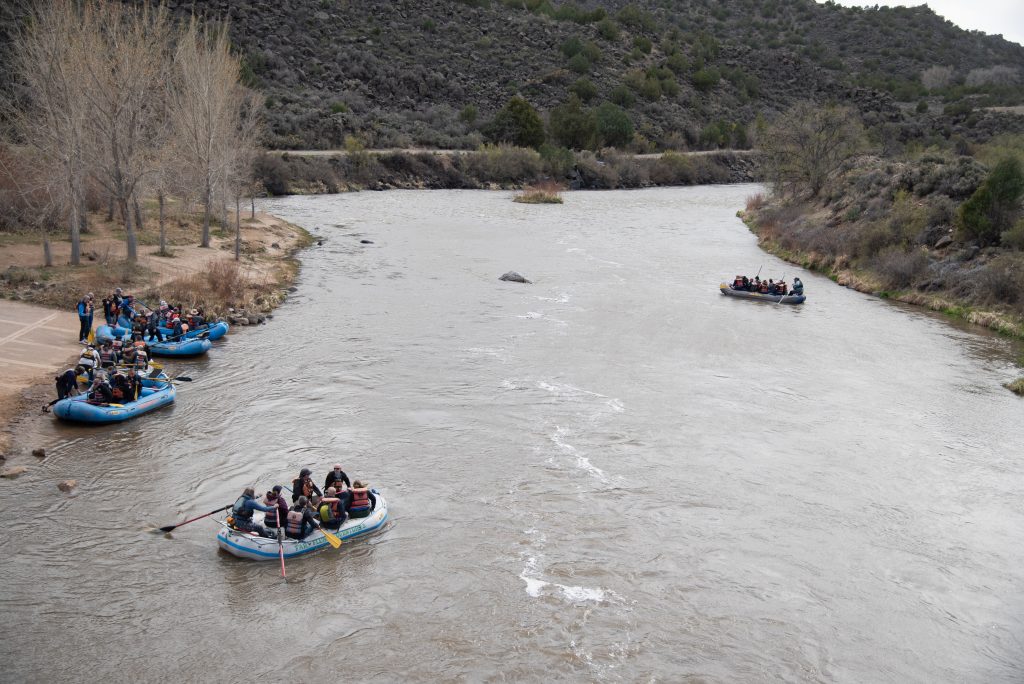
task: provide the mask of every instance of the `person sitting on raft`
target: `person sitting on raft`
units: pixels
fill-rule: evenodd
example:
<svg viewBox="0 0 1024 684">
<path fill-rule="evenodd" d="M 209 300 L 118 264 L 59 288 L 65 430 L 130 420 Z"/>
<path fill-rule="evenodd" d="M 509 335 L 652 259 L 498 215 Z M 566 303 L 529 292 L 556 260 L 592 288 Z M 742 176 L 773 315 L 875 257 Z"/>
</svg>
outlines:
<svg viewBox="0 0 1024 684">
<path fill-rule="evenodd" d="M 338 530 L 347 518 L 347 515 L 342 501 L 337 495 L 338 493 L 334 487 L 330 487 L 326 489 L 326 495 L 322 498 L 313 496 L 314 507 L 317 511 L 324 527 L 331 530 Z"/>
<path fill-rule="evenodd" d="M 351 491 L 352 497 L 348 507 L 348 513 L 350 518 L 365 518 L 375 509 L 376 503 L 376 499 L 373 493 L 361 481 L 356 480 Z"/>
<path fill-rule="evenodd" d="M 95 378 L 88 393 L 87 402 L 96 405 L 105 405 L 113 402 L 113 395 L 112 390 L 104 375 L 101 371 Z"/>
<path fill-rule="evenodd" d="M 803 295 L 803 284 L 799 277 L 795 277 L 793 282 L 792 293 L 794 295 Z"/>
<path fill-rule="evenodd" d="M 255 490 L 248 486 L 232 507 L 230 523 L 238 530 L 257 533 L 261 536 L 274 539 L 276 535 L 270 532 L 263 526 L 253 521 L 253 511 L 272 512 L 277 509 L 261 505 L 255 498 Z"/>
<path fill-rule="evenodd" d="M 118 355 L 114 348 L 111 340 L 106 340 L 101 343 L 101 346 L 99 352 L 99 366 L 103 369 L 108 369 L 117 365 L 118 359 Z"/>
<path fill-rule="evenodd" d="M 267 491 L 263 504 L 266 506 L 276 509 L 277 515 L 272 512 L 266 513 L 264 523 L 266 527 L 274 529 L 285 525 L 289 508 L 287 503 L 281 493 L 283 489 L 281 485 L 275 485 L 272 490 Z"/>
<path fill-rule="evenodd" d="M 296 503 L 288 513 L 286 523 L 286 536 L 292 539 L 303 540 L 318 526 L 312 510 L 309 505 L 308 500 L 306 496 L 299 496 Z"/>
<path fill-rule="evenodd" d="M 343 482 L 347 488 L 351 488 L 351 482 L 348 476 L 342 469 L 341 464 L 334 464 L 333 468 L 327 475 L 325 481 L 324 492 L 327 492 L 328 488 L 334 487 L 339 491 L 341 491 L 341 483 Z"/>
<path fill-rule="evenodd" d="M 132 384 L 127 375 L 121 372 L 118 372 L 113 375 L 111 382 L 111 387 L 112 401 L 116 403 L 122 403 L 135 400 Z"/>
<path fill-rule="evenodd" d="M 299 477 L 293 481 L 292 488 L 292 500 L 294 504 L 300 497 L 304 496 L 308 499 L 314 493 L 322 497 L 322 492 L 317 488 L 311 477 L 311 470 L 308 468 L 303 468 L 300 472 Z"/>
</svg>

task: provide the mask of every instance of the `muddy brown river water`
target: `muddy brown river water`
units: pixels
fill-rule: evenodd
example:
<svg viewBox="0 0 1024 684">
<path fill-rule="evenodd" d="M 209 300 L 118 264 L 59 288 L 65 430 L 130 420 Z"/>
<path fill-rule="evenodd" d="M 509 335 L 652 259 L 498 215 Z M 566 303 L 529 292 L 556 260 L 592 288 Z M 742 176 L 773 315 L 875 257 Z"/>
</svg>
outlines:
<svg viewBox="0 0 1024 684">
<path fill-rule="evenodd" d="M 49 456 L 26 476 L 1 485 L 6 523 L 0 530 L 0 678 L 4 681 L 240 681 L 1015 682 L 1024 680 L 1024 474 L 1021 400 L 1002 388 L 1022 350 L 1006 339 L 851 291 L 764 254 L 735 214 L 756 185 L 566 194 L 564 206 L 515 205 L 504 192 L 395 191 L 269 200 L 264 207 L 327 238 L 305 254 L 298 290 L 267 327 L 236 331 L 201 361 L 167 364 L 196 380 L 180 387 L 176 406 L 125 425 L 91 429 L 62 426 L 41 415 L 22 424 L 21 448 L 46 447 Z M 275 564 L 246 562 L 217 551 L 212 521 L 195 522 L 167 537 L 147 531 L 232 502 L 243 487 L 285 483 L 309 465 L 319 482 L 333 461 L 385 491 L 393 512 L 388 528 L 372 537 L 290 563 L 286 582 Z M 810 300 L 801 308 L 725 299 L 716 290 L 721 279 L 762 266 L 762 276 L 802 276 Z M 54 483 L 70 476 L 80 483 L 75 497 L 58 493 Z M 536 283 L 500 283 L 497 276 L 514 268 Z"/>
</svg>

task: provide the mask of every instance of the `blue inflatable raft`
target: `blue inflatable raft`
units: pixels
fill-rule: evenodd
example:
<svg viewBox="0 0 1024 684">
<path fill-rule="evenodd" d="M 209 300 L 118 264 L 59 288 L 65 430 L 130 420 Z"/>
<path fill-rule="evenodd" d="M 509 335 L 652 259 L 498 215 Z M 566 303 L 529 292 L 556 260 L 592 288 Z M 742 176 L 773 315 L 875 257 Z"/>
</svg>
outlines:
<svg viewBox="0 0 1024 684">
<path fill-rule="evenodd" d="M 210 324 L 205 324 L 195 329 L 190 329 L 185 335 L 185 339 L 192 339 L 198 337 L 204 336 L 211 341 L 215 341 L 221 338 L 228 332 L 229 328 L 228 322 L 223 321 Z M 161 334 L 166 338 L 172 336 L 173 332 L 171 328 L 159 327 Z"/>
<path fill-rule="evenodd" d="M 156 356 L 175 357 L 197 356 L 205 353 L 212 347 L 212 343 L 207 339 L 200 337 L 175 341 L 159 341 L 154 337 L 150 337 L 145 339 L 151 353 Z M 103 341 L 117 339 L 124 340 L 130 338 L 130 331 L 124 328 L 102 325 L 97 328 L 95 333 L 97 340 Z"/>
<path fill-rule="evenodd" d="M 234 529 L 224 521 L 218 521 L 223 528 L 217 535 L 217 541 L 220 548 L 233 555 L 252 560 L 275 560 L 279 558 L 279 541 Z M 388 518 L 388 509 L 387 502 L 377 489 L 371 489 L 376 499 L 376 506 L 369 516 L 364 518 L 349 518 L 338 531 L 329 530 L 343 540 L 368 534 L 382 527 Z M 327 539 L 319 530 L 315 530 L 303 540 L 285 538 L 280 543 L 283 548 L 285 558 L 293 558 L 310 554 L 329 546 Z"/>
<path fill-rule="evenodd" d="M 149 381 L 162 387 L 143 387 L 138 400 L 121 404 L 98 405 L 89 403 L 85 394 L 64 399 L 53 405 L 52 411 L 55 416 L 66 421 L 97 424 L 105 424 L 125 421 L 175 402 L 176 390 L 171 382 Z"/>
</svg>

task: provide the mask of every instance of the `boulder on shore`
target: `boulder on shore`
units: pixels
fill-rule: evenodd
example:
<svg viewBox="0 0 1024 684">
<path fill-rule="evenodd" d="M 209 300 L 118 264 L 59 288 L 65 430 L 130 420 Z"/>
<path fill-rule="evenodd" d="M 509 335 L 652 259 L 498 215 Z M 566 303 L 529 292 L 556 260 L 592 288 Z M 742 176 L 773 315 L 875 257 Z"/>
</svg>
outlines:
<svg viewBox="0 0 1024 684">
<path fill-rule="evenodd" d="M 27 467 L 21 466 L 15 466 L 13 467 L 7 468 L 0 472 L 0 477 L 8 479 L 13 479 L 28 471 Z"/>
<path fill-rule="evenodd" d="M 68 479 L 58 483 L 57 488 L 61 491 L 67 493 L 71 492 L 77 485 L 77 480 L 72 479 Z"/>
<path fill-rule="evenodd" d="M 510 271 L 500 276 L 499 280 L 511 282 L 515 282 L 527 284 L 532 284 L 532 282 L 517 272 L 513 271 Z"/>
</svg>

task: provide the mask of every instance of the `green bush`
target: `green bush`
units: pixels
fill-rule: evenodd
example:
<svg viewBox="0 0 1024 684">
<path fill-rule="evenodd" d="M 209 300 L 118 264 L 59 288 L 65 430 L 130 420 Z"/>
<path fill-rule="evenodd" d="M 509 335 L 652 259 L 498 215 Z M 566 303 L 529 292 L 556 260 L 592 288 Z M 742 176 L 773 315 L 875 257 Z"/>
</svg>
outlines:
<svg viewBox="0 0 1024 684">
<path fill-rule="evenodd" d="M 712 89 L 719 83 L 721 76 L 719 71 L 712 66 L 711 68 L 701 69 L 695 72 L 691 76 L 691 81 L 695 88 L 702 91 L 707 91 Z"/>
<path fill-rule="evenodd" d="M 576 53 L 569 61 L 568 65 L 571 70 L 579 74 L 584 74 L 589 72 L 591 68 L 591 63 L 583 53 Z"/>
<path fill-rule="evenodd" d="M 599 46 L 598 46 L 592 41 L 588 41 L 583 46 L 581 52 L 591 63 L 598 63 L 602 58 L 602 52 Z"/>
<path fill-rule="evenodd" d="M 601 37 L 609 41 L 614 41 L 618 39 L 619 35 L 619 28 L 612 20 L 605 18 L 596 24 L 598 32 Z"/>
<path fill-rule="evenodd" d="M 597 125 L 595 114 L 584 109 L 578 96 L 572 95 L 566 102 L 552 109 L 549 116 L 549 127 L 552 138 L 563 146 L 573 149 L 593 149 L 598 142 Z"/>
<path fill-rule="evenodd" d="M 569 176 L 575 164 L 575 157 L 573 153 L 570 149 L 563 147 L 557 147 L 549 144 L 545 144 L 540 147 L 539 152 L 544 165 L 544 169 L 545 173 L 553 177 L 562 178 Z"/>
<path fill-rule="evenodd" d="M 635 103 L 635 97 L 631 89 L 625 85 L 620 84 L 614 88 L 609 95 L 610 101 L 624 108 L 631 108 Z"/>
<path fill-rule="evenodd" d="M 689 65 L 684 55 L 679 52 L 677 52 L 670 55 L 665 62 L 665 66 L 678 75 L 684 73 L 688 70 Z"/>
<path fill-rule="evenodd" d="M 654 16 L 648 12 L 639 8 L 632 4 L 624 6 L 617 14 L 616 17 L 621 24 L 635 28 L 650 31 L 654 31 L 657 26 L 657 22 Z"/>
<path fill-rule="evenodd" d="M 1019 219 L 1013 227 L 1002 233 L 1000 242 L 1002 246 L 1020 251 L 1024 251 L 1024 219 Z"/>
<path fill-rule="evenodd" d="M 633 41 L 633 46 L 645 54 L 650 54 L 653 46 L 653 44 L 651 40 L 645 36 L 636 36 Z"/>
<path fill-rule="evenodd" d="M 488 145 L 477 151 L 463 155 L 459 158 L 467 173 L 483 182 L 506 183 L 523 183 L 539 179 L 543 166 L 540 154 L 534 150 L 505 145 Z"/>
<path fill-rule="evenodd" d="M 688 156 L 672 152 L 665 152 L 656 162 L 651 169 L 650 176 L 651 180 L 658 185 L 692 185 L 695 181 L 695 171 L 693 163 Z"/>
<path fill-rule="evenodd" d="M 584 102 L 590 102 L 598 93 L 597 87 L 587 78 L 580 78 L 569 88 L 570 92 L 574 94 Z"/>
<path fill-rule="evenodd" d="M 639 93 L 648 100 L 655 101 L 659 99 L 662 95 L 662 87 L 661 82 L 659 79 L 651 77 L 646 77 L 639 87 Z"/>
<path fill-rule="evenodd" d="M 345 113 L 349 111 L 349 109 L 345 102 L 337 101 L 332 103 L 330 107 L 330 111 L 335 114 L 340 113 Z"/>
<path fill-rule="evenodd" d="M 960 208 L 958 214 L 958 228 L 962 239 L 976 239 L 983 245 L 998 243 L 1002 233 L 1014 225 L 1020 211 L 1021 199 L 1024 194 L 1024 169 L 1019 159 L 1015 157 L 1008 157 L 997 163 L 984 182 Z"/>
<path fill-rule="evenodd" d="M 468 104 L 459 112 L 459 120 L 471 126 L 476 120 L 478 116 L 478 108 L 473 104 Z"/>
<path fill-rule="evenodd" d="M 927 100 L 920 100 L 916 106 L 916 113 L 924 113 L 928 111 L 929 107 Z"/>
<path fill-rule="evenodd" d="M 583 48 L 583 44 L 579 37 L 574 36 L 565 40 L 560 47 L 561 52 L 568 58 L 570 58 L 581 52 Z"/>
<path fill-rule="evenodd" d="M 501 143 L 510 143 L 516 146 L 538 148 L 545 140 L 543 123 L 537 111 L 523 98 L 517 96 L 510 99 L 506 104 L 495 116 L 485 129 L 484 133 L 491 141 Z"/>
<path fill-rule="evenodd" d="M 596 126 L 596 133 L 603 146 L 623 147 L 633 140 L 634 134 L 634 127 L 628 115 L 618 106 L 610 102 L 604 102 L 595 110 Z"/>
</svg>

